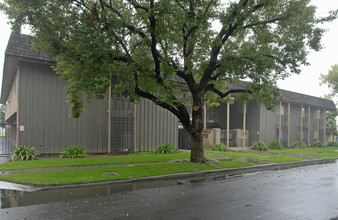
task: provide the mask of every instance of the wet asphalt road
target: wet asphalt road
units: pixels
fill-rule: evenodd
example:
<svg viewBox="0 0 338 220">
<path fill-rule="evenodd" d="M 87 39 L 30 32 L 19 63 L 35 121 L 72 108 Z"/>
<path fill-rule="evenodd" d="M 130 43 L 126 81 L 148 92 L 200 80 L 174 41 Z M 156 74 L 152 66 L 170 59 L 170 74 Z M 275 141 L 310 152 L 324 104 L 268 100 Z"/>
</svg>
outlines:
<svg viewBox="0 0 338 220">
<path fill-rule="evenodd" d="M 0 219 L 128 219 L 251 219 L 283 219 L 309 220 L 332 219 L 338 217 L 338 163 L 332 164 L 310 166 L 278 171 L 256 173 L 230 179 L 198 181 L 186 184 L 179 180 L 181 184 L 164 187 L 137 189 L 132 188 L 144 188 L 140 186 L 126 186 L 119 189 L 110 187 L 101 187 L 85 189 L 74 189 L 62 191 L 51 191 L 35 193 L 27 193 L 12 191 L 1 191 L 9 198 L 2 200 L 3 205 L 0 211 Z M 4 208 L 6 202 L 23 207 Z M 170 185 L 175 183 L 159 183 L 153 185 Z"/>
</svg>

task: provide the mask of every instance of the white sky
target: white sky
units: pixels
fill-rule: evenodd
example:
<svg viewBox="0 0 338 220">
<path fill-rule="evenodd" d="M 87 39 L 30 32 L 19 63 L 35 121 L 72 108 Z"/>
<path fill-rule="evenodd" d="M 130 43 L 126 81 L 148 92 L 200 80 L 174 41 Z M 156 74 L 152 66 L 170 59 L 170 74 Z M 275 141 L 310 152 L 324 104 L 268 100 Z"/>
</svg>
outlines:
<svg viewBox="0 0 338 220">
<path fill-rule="evenodd" d="M 328 30 L 323 36 L 322 41 L 324 47 L 320 52 L 311 51 L 308 57 L 309 66 L 303 66 L 301 75 L 294 75 L 285 80 L 278 82 L 278 86 L 282 89 L 288 90 L 318 97 L 322 97 L 330 92 L 326 85 L 320 86 L 320 79 L 319 81 L 320 74 L 327 74 L 332 65 L 338 64 L 338 19 L 333 22 L 326 24 L 323 27 Z M 11 31 L 10 27 L 7 23 L 7 19 L 4 14 L 0 13 L 0 81 L 2 80 L 4 56 L 5 51 Z M 312 0 L 311 4 L 317 6 L 317 14 L 320 16 L 326 16 L 328 11 L 338 9 L 338 0 Z M 1 3 L 4 0 L 0 0 Z"/>
</svg>

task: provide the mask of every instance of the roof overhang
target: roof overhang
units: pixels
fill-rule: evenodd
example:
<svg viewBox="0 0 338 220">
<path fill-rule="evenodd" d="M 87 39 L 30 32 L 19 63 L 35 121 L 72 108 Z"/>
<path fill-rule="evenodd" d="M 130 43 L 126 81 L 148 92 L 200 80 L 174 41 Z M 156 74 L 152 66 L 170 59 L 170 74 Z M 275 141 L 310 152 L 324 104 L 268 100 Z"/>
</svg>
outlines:
<svg viewBox="0 0 338 220">
<path fill-rule="evenodd" d="M 15 56 L 7 54 L 5 54 L 2 83 L 1 93 L 0 104 L 6 104 L 7 99 L 9 94 L 14 80 L 19 66 L 21 62 L 28 62 L 32 63 L 43 64 L 51 66 L 56 64 L 56 62 L 52 62 L 47 60 L 45 61 L 35 59 L 31 59 L 23 57 Z"/>
</svg>

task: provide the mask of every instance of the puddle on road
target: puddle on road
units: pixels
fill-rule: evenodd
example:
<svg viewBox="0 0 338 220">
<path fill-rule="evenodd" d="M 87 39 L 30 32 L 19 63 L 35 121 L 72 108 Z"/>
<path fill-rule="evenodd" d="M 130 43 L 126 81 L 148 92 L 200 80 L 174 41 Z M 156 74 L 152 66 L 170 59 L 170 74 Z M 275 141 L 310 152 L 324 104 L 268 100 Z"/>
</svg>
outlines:
<svg viewBox="0 0 338 220">
<path fill-rule="evenodd" d="M 236 177 L 243 176 L 242 174 L 240 175 L 227 175 L 193 178 L 179 179 L 171 180 L 151 181 L 135 183 L 115 184 L 107 186 L 88 187 L 84 188 L 83 187 L 66 189 L 54 190 L 45 190 L 39 191 L 29 192 L 14 190 L 0 190 L 0 210 L 3 209 L 15 207 L 43 204 L 47 203 L 65 201 L 70 201 L 84 198 L 100 196 L 104 196 L 116 193 L 121 193 L 135 190 L 139 189 L 156 188 L 166 187 L 185 184 L 194 184 L 209 181 L 214 181 L 228 179 Z"/>
<path fill-rule="evenodd" d="M 164 181 L 155 181 L 135 183 L 117 184 L 112 185 L 108 186 L 104 186 L 81 188 L 83 187 L 77 188 L 54 190 L 50 190 L 30 192 L 21 191 L 13 190 L 0 190 L 0 210 L 3 209 L 14 207 L 26 206 L 40 204 L 63 201 L 69 201 L 84 198 L 109 195 L 115 193 L 137 190 L 137 189 L 156 188 L 165 187 L 183 184 L 187 184 L 195 182 L 200 182 L 204 181 L 204 177 L 199 179 L 187 179 Z"/>
</svg>

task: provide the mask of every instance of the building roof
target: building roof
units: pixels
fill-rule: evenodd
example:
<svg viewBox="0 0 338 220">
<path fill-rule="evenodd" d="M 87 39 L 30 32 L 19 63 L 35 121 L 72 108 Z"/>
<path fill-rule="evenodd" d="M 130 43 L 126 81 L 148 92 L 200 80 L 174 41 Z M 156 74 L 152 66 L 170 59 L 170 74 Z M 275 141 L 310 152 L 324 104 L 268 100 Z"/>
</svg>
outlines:
<svg viewBox="0 0 338 220">
<path fill-rule="evenodd" d="M 1 93 L 0 103 L 5 104 L 15 77 L 17 70 L 17 66 L 21 61 L 25 61 L 39 63 L 51 64 L 55 64 L 55 60 L 49 57 L 41 55 L 41 53 L 33 50 L 31 44 L 31 39 L 30 41 L 31 36 L 19 34 L 20 35 L 11 34 L 7 46 L 5 53 L 5 59 L 4 63 L 2 84 Z"/>
<path fill-rule="evenodd" d="M 0 103 L 5 104 L 7 98 L 12 84 L 16 74 L 17 66 L 20 61 L 26 61 L 49 64 L 55 64 L 55 60 L 47 56 L 41 55 L 40 52 L 33 50 L 31 45 L 30 36 L 26 35 L 13 35 L 13 33 L 10 37 L 5 54 L 5 59 L 3 77 L 1 95 Z M 327 110 L 337 110 L 333 102 L 333 101 L 325 99 L 302 94 L 284 90 L 280 90 L 282 97 L 282 101 L 298 104 L 320 108 L 323 108 Z M 248 82 L 240 82 L 233 87 L 236 88 L 245 88 Z M 172 79 L 179 82 L 182 80 L 176 76 Z"/>
<path fill-rule="evenodd" d="M 27 35 L 19 34 L 21 35 L 16 35 L 12 34 L 9 39 L 5 54 L 7 56 L 13 56 L 23 58 L 38 60 L 45 62 L 47 61 L 51 62 L 55 62 L 55 60 L 47 56 L 43 56 L 39 51 L 36 51 L 32 49 L 31 40 L 30 41 L 31 36 Z"/>
<path fill-rule="evenodd" d="M 335 103 L 331 100 L 326 99 L 312 96 L 294 92 L 280 89 L 281 101 L 283 102 L 287 102 L 306 106 L 310 106 L 323 109 L 323 108 L 327 110 L 332 111 L 336 110 Z M 248 82 L 243 81 L 238 83 L 237 83 L 232 87 L 235 89 L 245 89 L 248 84 Z"/>
<path fill-rule="evenodd" d="M 332 100 L 328 100 L 323 98 L 320 98 L 303 94 L 298 93 L 284 90 L 280 90 L 280 93 L 283 98 L 282 97 L 282 101 L 310 106 L 321 108 L 325 108 L 324 109 L 333 111 L 337 109 L 336 108 L 334 103 Z"/>
</svg>

